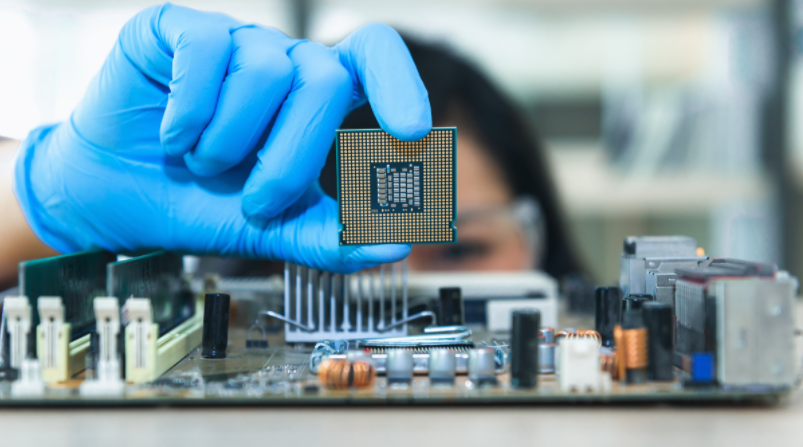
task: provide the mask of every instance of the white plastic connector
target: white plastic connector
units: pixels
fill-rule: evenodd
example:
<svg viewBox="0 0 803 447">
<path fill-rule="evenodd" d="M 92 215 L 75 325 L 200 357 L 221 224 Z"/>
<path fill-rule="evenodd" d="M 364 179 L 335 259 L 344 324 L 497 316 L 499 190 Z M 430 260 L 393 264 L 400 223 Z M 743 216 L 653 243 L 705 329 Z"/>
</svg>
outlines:
<svg viewBox="0 0 803 447">
<path fill-rule="evenodd" d="M 154 379 L 156 367 L 156 348 L 159 331 L 158 325 L 152 322 L 152 311 L 151 300 L 147 298 L 129 298 L 124 306 L 128 322 L 125 329 L 126 357 L 126 371 L 125 376 L 127 381 L 137 383 L 143 383 Z"/>
<path fill-rule="evenodd" d="M 559 341 L 559 371 L 558 378 L 561 389 L 565 392 L 576 391 L 582 393 L 587 392 L 599 392 L 601 384 L 600 355 L 598 343 L 594 339 L 578 338 L 571 339 L 565 338 Z"/>
<path fill-rule="evenodd" d="M 118 300 L 114 297 L 96 297 L 93 303 L 95 314 L 99 346 L 99 350 L 96 368 L 96 379 L 84 381 L 78 390 L 82 396 L 93 397 L 112 397 L 122 395 L 124 390 L 124 383 L 121 377 L 120 361 L 118 355 L 118 337 L 120 329 L 120 314 Z"/>
<path fill-rule="evenodd" d="M 31 327 L 31 307 L 28 299 L 25 295 L 18 297 L 6 297 L 4 301 L 4 312 L 6 316 L 6 323 L 8 328 L 10 353 L 10 366 L 13 368 L 20 368 L 27 356 L 28 342 L 28 337 Z"/>
<path fill-rule="evenodd" d="M 21 362 L 19 369 L 20 378 L 11 384 L 11 396 L 18 398 L 36 398 L 44 395 L 45 388 L 45 384 L 42 379 L 40 362 L 36 359 L 26 359 Z"/>
<path fill-rule="evenodd" d="M 42 380 L 49 383 L 59 382 L 68 380 L 70 375 L 68 362 L 69 354 L 69 346 L 71 330 L 70 324 L 64 322 L 65 311 L 61 297 L 40 297 L 37 301 L 40 323 L 37 329 L 37 352 L 41 367 Z"/>
</svg>

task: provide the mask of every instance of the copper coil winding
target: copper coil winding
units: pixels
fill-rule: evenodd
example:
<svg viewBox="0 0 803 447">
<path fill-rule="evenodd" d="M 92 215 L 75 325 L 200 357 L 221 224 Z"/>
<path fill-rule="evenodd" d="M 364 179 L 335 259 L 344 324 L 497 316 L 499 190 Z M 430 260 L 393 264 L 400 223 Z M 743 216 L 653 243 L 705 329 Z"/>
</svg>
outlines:
<svg viewBox="0 0 803 447">
<path fill-rule="evenodd" d="M 639 369 L 646 368 L 648 364 L 647 345 L 648 337 L 646 328 L 639 328 L 635 329 L 627 329 L 623 330 L 624 352 L 624 361 L 627 369 Z"/>
<path fill-rule="evenodd" d="M 376 375 L 376 371 L 372 365 L 366 361 L 358 360 L 351 362 L 344 360 L 325 359 L 320 363 L 318 371 L 318 378 L 325 387 L 332 389 L 344 389 L 352 387 L 366 387 L 372 384 Z"/>
<path fill-rule="evenodd" d="M 578 338 L 590 338 L 596 341 L 601 348 L 602 344 L 602 340 L 601 336 L 598 331 L 592 330 L 578 330 L 575 332 L 560 331 L 556 333 L 556 338 L 561 336 L 567 339 Z"/>
<path fill-rule="evenodd" d="M 601 355 L 600 360 L 600 367 L 601 371 L 606 372 L 610 374 L 613 380 L 617 380 L 619 376 L 618 375 L 618 368 L 617 357 L 614 353 L 610 355 Z"/>
<path fill-rule="evenodd" d="M 612 374 L 612 379 L 617 380 L 625 379 L 626 369 L 624 358 L 625 345 L 624 340 L 623 331 L 620 325 L 616 324 L 613 332 L 614 342 L 616 347 L 614 363 L 615 369 L 615 374 Z"/>
</svg>

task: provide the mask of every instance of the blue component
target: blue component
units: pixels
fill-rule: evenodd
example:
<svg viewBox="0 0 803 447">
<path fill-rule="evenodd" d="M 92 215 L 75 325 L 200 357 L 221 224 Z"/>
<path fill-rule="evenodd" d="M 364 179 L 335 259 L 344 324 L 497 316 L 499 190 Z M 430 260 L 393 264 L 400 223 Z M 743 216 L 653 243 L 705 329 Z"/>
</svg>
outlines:
<svg viewBox="0 0 803 447">
<path fill-rule="evenodd" d="M 713 354 L 709 353 L 692 353 L 691 372 L 691 379 L 695 382 L 713 382 L 715 378 L 714 375 L 714 361 Z"/>
</svg>

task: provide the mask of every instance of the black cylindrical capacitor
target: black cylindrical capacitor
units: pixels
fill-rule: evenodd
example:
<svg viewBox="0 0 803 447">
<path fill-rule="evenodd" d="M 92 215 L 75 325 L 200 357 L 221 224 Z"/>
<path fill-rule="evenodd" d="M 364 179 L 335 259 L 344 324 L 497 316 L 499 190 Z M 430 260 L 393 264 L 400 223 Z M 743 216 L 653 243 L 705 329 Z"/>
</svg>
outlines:
<svg viewBox="0 0 803 447">
<path fill-rule="evenodd" d="M 652 295 L 644 294 L 628 294 L 623 298 L 621 307 L 621 311 L 620 315 L 623 317 L 627 310 L 640 310 L 645 302 L 649 302 L 654 300 L 654 297 Z"/>
<path fill-rule="evenodd" d="M 672 307 L 666 303 L 654 301 L 644 304 L 642 309 L 643 319 L 648 332 L 648 364 L 647 371 L 649 379 L 657 381 L 670 381 L 674 379 L 673 370 L 672 323 Z"/>
<path fill-rule="evenodd" d="M 226 350 L 228 339 L 228 328 L 230 304 L 230 298 L 229 294 L 209 293 L 205 295 L 203 328 L 202 341 L 202 357 L 212 359 L 221 359 L 226 357 Z"/>
<path fill-rule="evenodd" d="M 439 288 L 439 299 L 438 326 L 465 325 L 465 316 L 463 300 L 461 294 L 461 289 L 458 287 Z"/>
<path fill-rule="evenodd" d="M 603 346 L 610 347 L 613 343 L 613 334 L 614 326 L 620 322 L 620 313 L 622 297 L 621 289 L 617 287 L 598 287 L 595 291 L 595 330 L 600 334 Z"/>
<path fill-rule="evenodd" d="M 511 382 L 514 387 L 528 388 L 537 387 L 538 359 L 538 343 L 540 323 L 540 314 L 538 310 L 528 309 L 513 311 L 511 337 Z"/>
</svg>

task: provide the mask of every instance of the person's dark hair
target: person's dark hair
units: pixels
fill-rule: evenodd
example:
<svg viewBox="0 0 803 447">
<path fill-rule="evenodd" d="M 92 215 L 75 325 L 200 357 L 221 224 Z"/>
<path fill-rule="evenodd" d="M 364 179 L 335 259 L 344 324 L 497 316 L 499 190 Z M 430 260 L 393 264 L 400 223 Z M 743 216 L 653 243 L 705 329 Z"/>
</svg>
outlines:
<svg viewBox="0 0 803 447">
<path fill-rule="evenodd" d="M 540 140 L 528 126 L 519 109 L 475 67 L 446 48 L 405 38 L 408 47 L 429 94 L 434 125 L 443 127 L 455 124 L 447 121 L 456 118 L 454 111 L 459 110 L 468 123 L 485 146 L 491 150 L 490 156 L 497 162 L 515 197 L 529 196 L 539 201 L 544 216 L 547 236 L 546 250 L 541 261 L 541 267 L 548 273 L 558 278 L 568 274 L 579 274 L 583 272 L 569 238 L 568 229 L 560 208 L 545 158 L 544 149 Z M 346 129 L 379 128 L 370 106 L 366 104 L 351 113 L 340 127 Z M 334 148 L 330 153 L 320 178 L 321 186 L 327 194 L 336 197 Z"/>
</svg>

